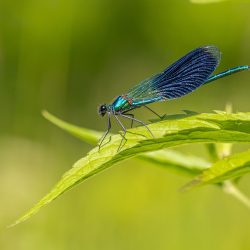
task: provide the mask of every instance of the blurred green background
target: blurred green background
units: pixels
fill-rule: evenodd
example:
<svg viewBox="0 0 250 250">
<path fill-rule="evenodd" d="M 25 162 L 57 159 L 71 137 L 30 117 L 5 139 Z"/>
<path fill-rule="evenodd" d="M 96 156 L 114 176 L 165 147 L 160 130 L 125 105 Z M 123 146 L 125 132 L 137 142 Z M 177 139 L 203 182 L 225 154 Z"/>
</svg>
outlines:
<svg viewBox="0 0 250 250">
<path fill-rule="evenodd" d="M 176 190 L 189 179 L 171 174 L 164 169 L 136 159 L 127 161 L 87 181 L 51 204 L 30 220 L 6 231 L 5 226 L 11 223 L 43 196 L 75 161 L 86 154 L 91 147 L 71 137 L 42 118 L 41 110 L 45 109 L 69 122 L 97 130 L 105 130 L 107 121 L 99 117 L 96 112 L 98 104 L 111 101 L 113 97 L 123 93 L 137 82 L 159 71 L 190 50 L 202 45 L 215 44 L 222 50 L 222 60 L 219 71 L 238 65 L 250 64 L 250 3 L 237 1 L 205 5 L 193 5 L 188 0 L 172 1 L 161 0 L 157 1 L 147 0 L 140 1 L 88 0 L 13 1 L 1 0 L 0 5 L 0 197 L 1 202 L 0 211 L 0 249 L 50 250 L 61 249 L 84 249 L 88 250 L 103 249 L 137 249 L 250 249 L 249 229 L 250 225 L 250 211 L 237 201 L 223 193 L 218 187 L 211 186 L 183 194 Z M 250 73 L 244 72 L 215 82 L 183 98 L 150 106 L 160 113 L 172 114 L 187 109 L 199 112 L 207 112 L 217 109 L 224 109 L 225 103 L 231 101 L 235 111 L 249 111 Z M 207 157 L 205 149 L 199 145 L 179 148 L 186 153 Z M 241 189 L 250 195 L 249 176 L 243 178 L 240 183 Z M 152 118 L 151 114 L 137 110 L 136 115 L 145 120 Z M 235 150 L 241 149 L 238 145 Z"/>
</svg>

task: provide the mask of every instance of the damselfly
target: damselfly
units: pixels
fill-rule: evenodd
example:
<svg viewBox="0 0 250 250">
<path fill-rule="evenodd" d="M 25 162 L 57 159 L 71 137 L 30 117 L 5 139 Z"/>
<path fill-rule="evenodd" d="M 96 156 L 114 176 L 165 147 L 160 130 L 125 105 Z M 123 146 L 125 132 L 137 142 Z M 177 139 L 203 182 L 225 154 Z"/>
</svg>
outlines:
<svg viewBox="0 0 250 250">
<path fill-rule="evenodd" d="M 132 88 L 125 94 L 119 96 L 110 104 L 104 104 L 99 106 L 98 111 L 99 115 L 104 116 L 107 112 L 108 120 L 107 130 L 99 140 L 99 149 L 102 145 L 104 140 L 108 134 L 111 128 L 111 116 L 113 116 L 121 127 L 123 131 L 122 138 L 119 149 L 125 139 L 126 131 L 125 127 L 119 118 L 122 117 L 141 124 L 146 127 L 150 134 L 154 137 L 147 125 L 143 122 L 135 118 L 133 114 L 129 113 L 132 110 L 143 106 L 161 118 L 157 113 L 147 106 L 148 104 L 152 103 L 181 97 L 193 91 L 200 86 L 218 79 L 232 74 L 241 71 L 249 69 L 249 65 L 239 66 L 211 76 L 214 71 L 220 62 L 221 54 L 218 48 L 212 45 L 198 48 L 190 52 L 165 69 L 165 70 L 141 82 Z"/>
</svg>

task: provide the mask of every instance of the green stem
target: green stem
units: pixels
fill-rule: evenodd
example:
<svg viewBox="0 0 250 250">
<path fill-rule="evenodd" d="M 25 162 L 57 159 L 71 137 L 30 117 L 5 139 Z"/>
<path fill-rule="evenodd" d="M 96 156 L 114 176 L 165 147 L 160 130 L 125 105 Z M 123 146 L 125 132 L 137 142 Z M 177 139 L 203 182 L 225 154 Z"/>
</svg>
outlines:
<svg viewBox="0 0 250 250">
<path fill-rule="evenodd" d="M 247 207 L 250 209 L 250 201 L 249 197 L 248 197 L 238 189 L 238 187 L 234 185 L 235 184 L 231 181 L 224 181 L 222 187 L 223 187 L 223 191 L 228 194 L 232 195 L 233 197 L 237 199 Z"/>
<path fill-rule="evenodd" d="M 232 181 L 228 180 L 229 181 L 225 181 L 222 183 L 222 188 L 225 193 L 229 194 L 245 205 L 246 207 L 250 208 L 250 198 L 249 198 L 243 193 L 241 191 Z M 218 144 L 211 144 L 207 146 L 210 156 L 214 161 L 217 157 L 217 160 L 222 159 L 230 155 L 231 155 L 232 148 L 232 144 L 230 143 L 220 143 Z M 232 107 L 231 103 L 227 103 L 225 109 L 226 112 L 230 114 L 232 113 Z"/>
</svg>

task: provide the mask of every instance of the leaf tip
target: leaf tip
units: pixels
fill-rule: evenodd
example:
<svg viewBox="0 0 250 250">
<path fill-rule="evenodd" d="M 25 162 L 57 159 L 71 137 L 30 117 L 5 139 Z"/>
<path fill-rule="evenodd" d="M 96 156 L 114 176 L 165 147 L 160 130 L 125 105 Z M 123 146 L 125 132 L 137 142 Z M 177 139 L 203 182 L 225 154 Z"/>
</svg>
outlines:
<svg viewBox="0 0 250 250">
<path fill-rule="evenodd" d="M 15 222 L 11 224 L 6 226 L 6 229 L 10 229 L 17 225 L 19 223 Z"/>
<path fill-rule="evenodd" d="M 42 116 L 46 118 L 50 115 L 48 111 L 46 110 L 42 110 L 41 112 Z"/>
<path fill-rule="evenodd" d="M 6 229 L 10 229 L 21 223 L 23 220 L 17 219 L 19 220 L 14 221 L 13 223 L 6 226 Z"/>
<path fill-rule="evenodd" d="M 194 188 L 195 187 L 196 187 L 201 183 L 201 179 L 199 176 L 197 177 L 191 181 L 182 186 L 179 190 L 179 192 L 186 192 Z"/>
<path fill-rule="evenodd" d="M 23 223 L 25 221 L 30 217 L 29 214 L 25 214 L 24 216 L 20 217 L 15 221 L 11 224 L 6 226 L 6 229 L 10 229 L 18 225 L 19 224 Z"/>
</svg>

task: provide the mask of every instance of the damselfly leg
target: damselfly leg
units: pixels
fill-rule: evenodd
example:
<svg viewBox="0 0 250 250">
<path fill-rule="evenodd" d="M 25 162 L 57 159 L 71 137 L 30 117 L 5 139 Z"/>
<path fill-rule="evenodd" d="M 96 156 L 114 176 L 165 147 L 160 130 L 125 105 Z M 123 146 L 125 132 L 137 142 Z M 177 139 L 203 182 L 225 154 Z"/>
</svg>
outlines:
<svg viewBox="0 0 250 250">
<path fill-rule="evenodd" d="M 126 113 L 127 116 L 132 116 L 130 117 L 134 118 L 134 114 L 130 114 Z M 132 129 L 133 125 L 134 120 L 132 118 L 131 120 L 131 127 Z"/>
<path fill-rule="evenodd" d="M 110 113 L 108 113 L 108 119 L 107 130 L 100 139 L 98 145 L 100 151 L 101 146 L 103 146 L 108 143 L 109 143 L 111 138 L 110 138 L 108 142 L 107 142 L 103 145 L 102 145 L 104 140 L 108 134 L 111 128 L 111 126 Z"/>
<path fill-rule="evenodd" d="M 165 113 L 163 116 L 160 115 L 156 112 L 147 106 L 145 104 L 143 107 L 147 108 L 147 109 L 153 113 L 158 117 L 161 119 L 163 119 L 165 117 Z"/>
<path fill-rule="evenodd" d="M 154 136 L 150 129 L 148 127 L 145 123 L 135 118 L 134 119 L 134 114 L 127 114 L 121 113 L 116 115 L 114 114 L 113 114 L 118 123 L 121 127 L 123 131 L 123 135 L 122 133 L 120 134 L 122 138 L 121 142 L 120 143 L 117 151 L 119 151 L 121 148 L 124 141 L 125 140 L 127 141 L 126 137 L 125 137 L 127 130 L 126 128 L 119 119 L 118 116 L 119 115 L 127 119 L 131 120 L 131 128 L 133 125 L 134 120 L 136 122 L 137 122 L 146 127 L 146 128 L 154 139 Z M 108 113 L 108 118 L 107 129 L 103 135 L 100 139 L 98 145 L 100 151 L 101 147 L 105 145 L 110 142 L 111 138 L 110 136 L 110 140 L 106 142 L 103 144 L 104 141 L 110 131 L 111 127 L 111 113 Z"/>
<path fill-rule="evenodd" d="M 149 132 L 153 138 L 155 138 L 153 134 L 146 124 L 143 122 L 133 117 L 128 116 L 123 113 L 120 113 L 121 116 L 125 118 L 133 120 L 141 124 L 146 127 Z"/>
<path fill-rule="evenodd" d="M 122 146 L 122 144 L 124 140 L 127 141 L 126 136 L 125 138 L 126 132 L 127 131 L 125 127 L 122 123 L 117 116 L 118 115 L 114 115 L 115 118 L 121 127 L 122 127 L 124 134 L 120 134 L 122 137 L 122 139 L 117 150 L 117 153 L 119 151 Z"/>
</svg>

